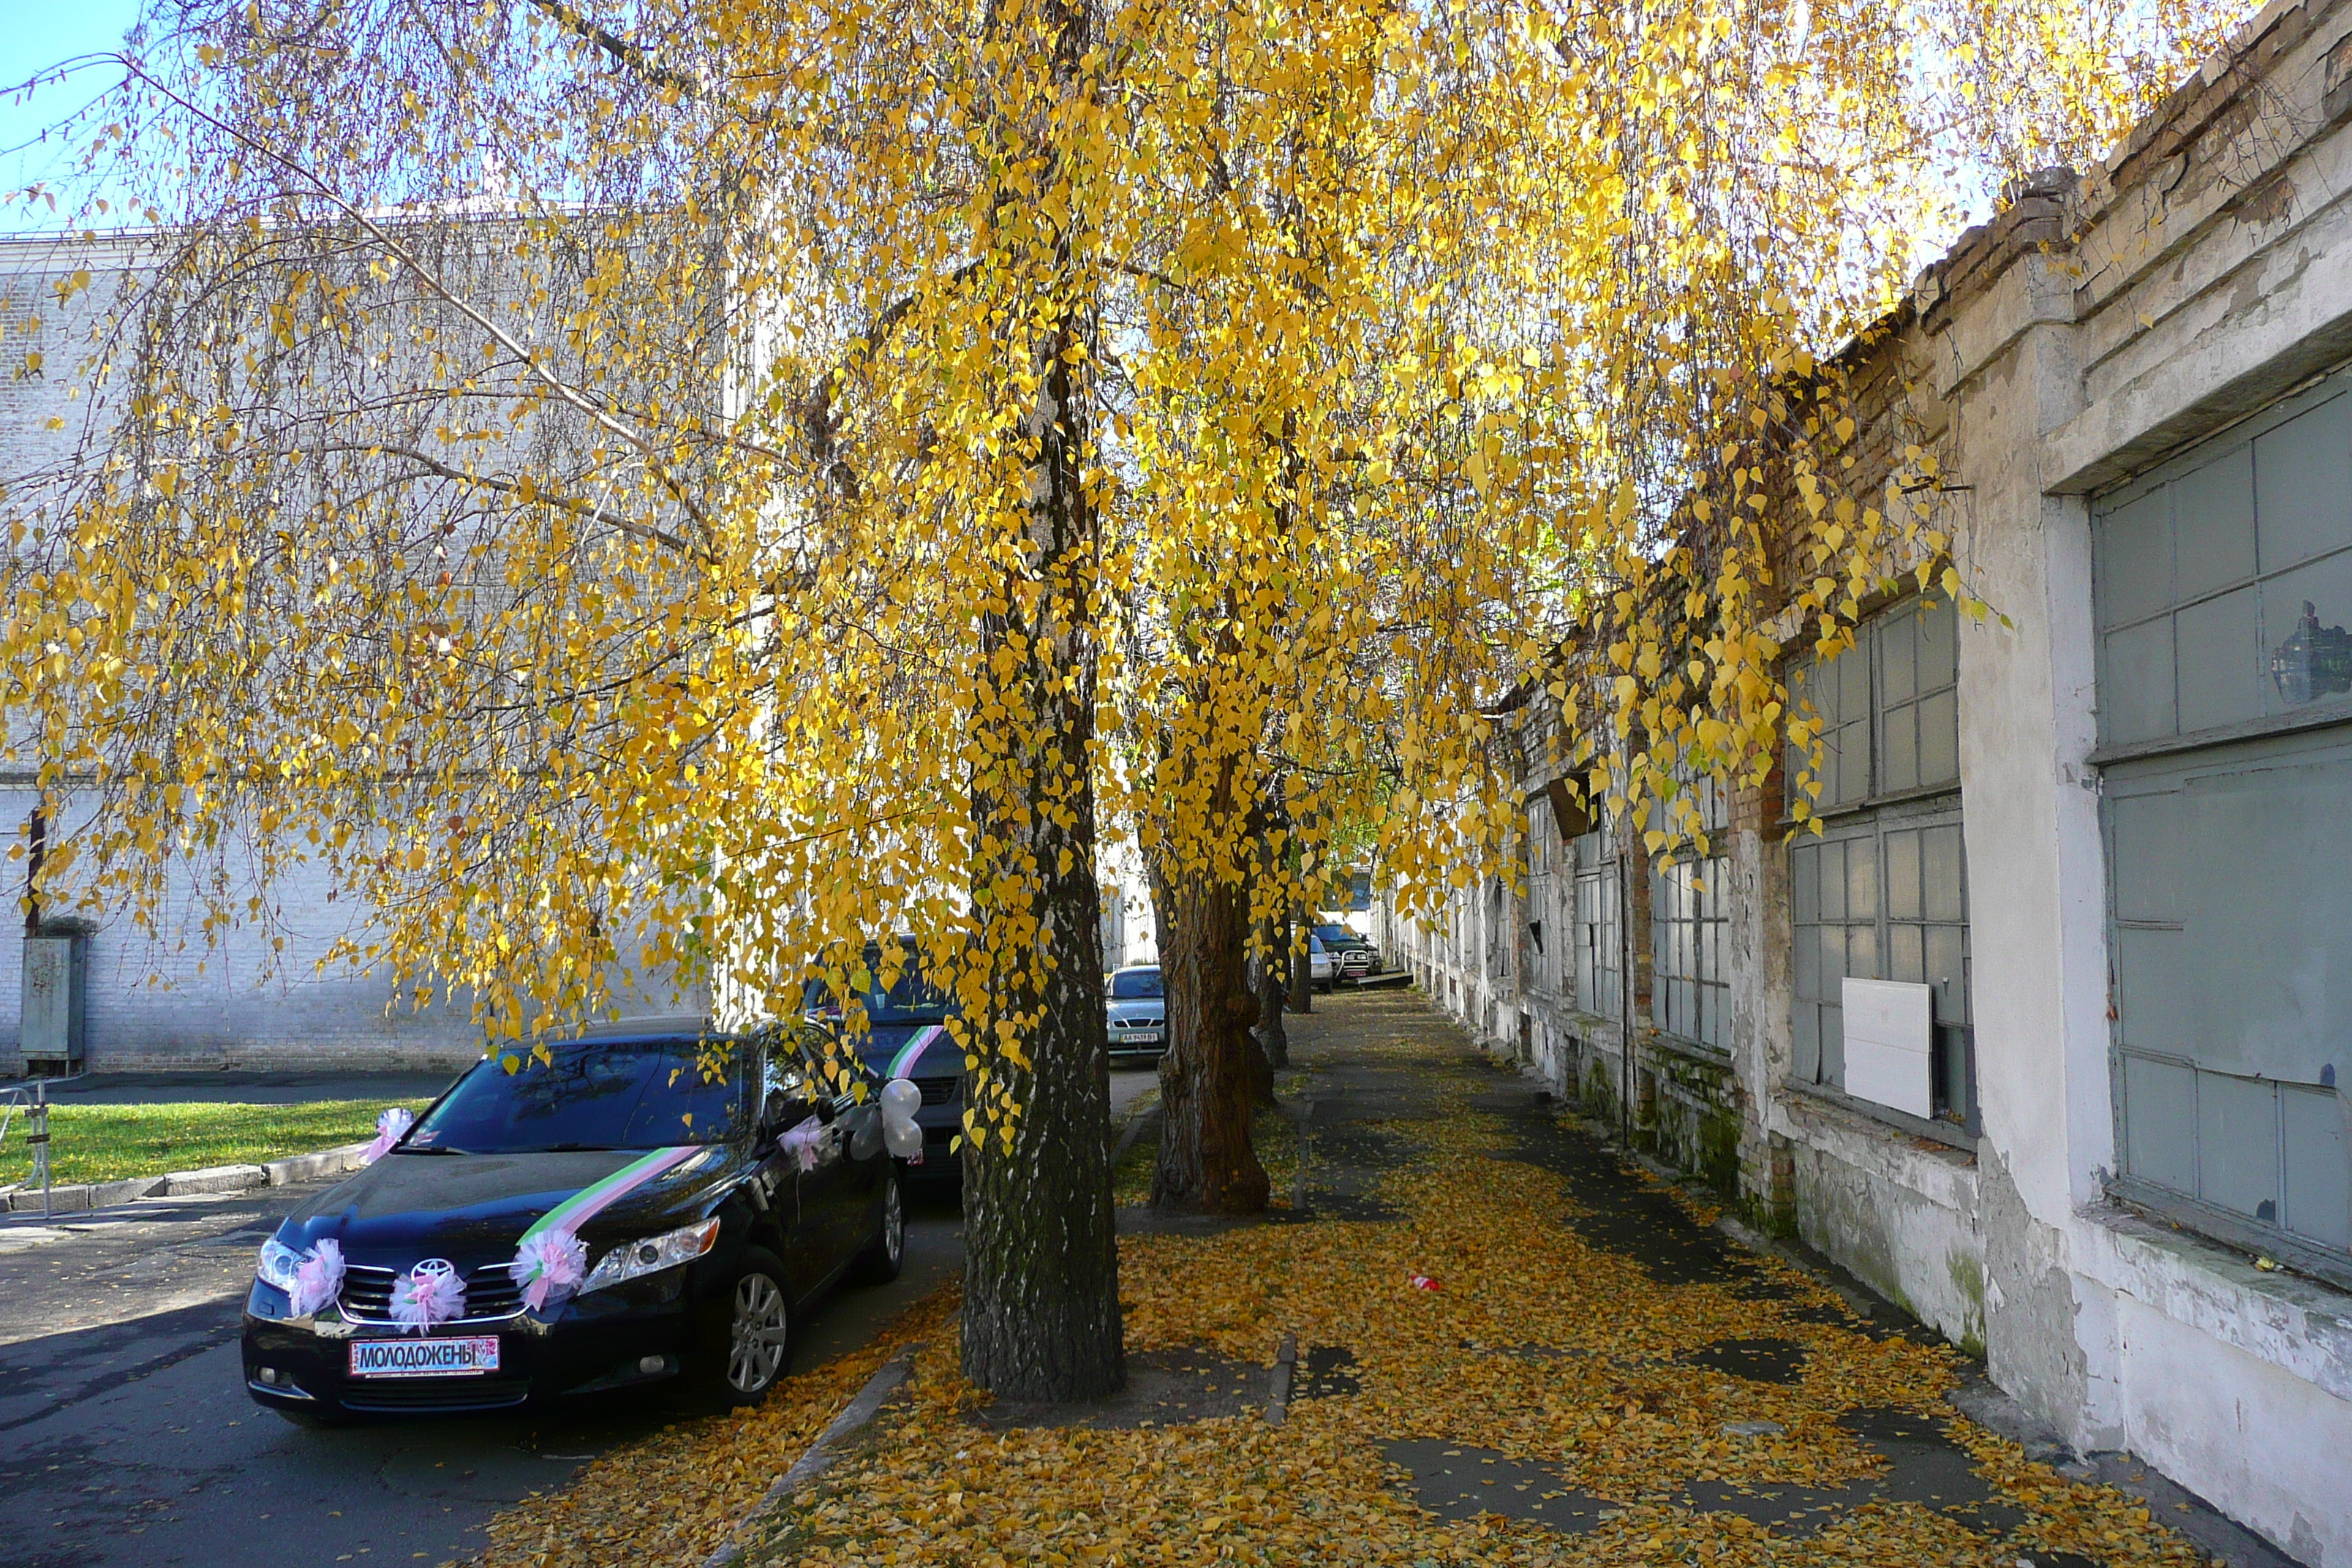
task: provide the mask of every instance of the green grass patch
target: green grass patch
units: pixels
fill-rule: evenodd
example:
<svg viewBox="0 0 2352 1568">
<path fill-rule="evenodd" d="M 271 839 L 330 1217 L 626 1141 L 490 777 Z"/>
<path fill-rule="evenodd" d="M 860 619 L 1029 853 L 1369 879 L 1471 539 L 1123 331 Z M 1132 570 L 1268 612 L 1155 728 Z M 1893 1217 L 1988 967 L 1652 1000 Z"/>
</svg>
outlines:
<svg viewBox="0 0 2352 1568">
<path fill-rule="evenodd" d="M 50 1110 L 52 1182 L 57 1184 L 114 1180 L 234 1163 L 258 1163 L 371 1138 L 385 1101 L 341 1100 L 292 1105 L 190 1102 L 136 1105 L 59 1105 Z M 26 1118 L 19 1112 L 0 1142 L 0 1186 L 25 1182 L 32 1172 Z M 419 1113 L 429 1100 L 400 1101 Z"/>
</svg>

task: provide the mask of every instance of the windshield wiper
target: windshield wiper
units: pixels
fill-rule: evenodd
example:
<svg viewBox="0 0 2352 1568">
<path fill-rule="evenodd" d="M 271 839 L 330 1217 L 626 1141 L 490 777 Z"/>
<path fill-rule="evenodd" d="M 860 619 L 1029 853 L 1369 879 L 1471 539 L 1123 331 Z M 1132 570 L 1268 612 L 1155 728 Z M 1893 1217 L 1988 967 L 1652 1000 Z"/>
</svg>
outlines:
<svg viewBox="0 0 2352 1568">
<path fill-rule="evenodd" d="M 442 1145 L 406 1146 L 395 1147 L 394 1152 L 414 1155 L 464 1155 L 471 1152 L 453 1146 Z"/>
<path fill-rule="evenodd" d="M 536 1146 L 525 1152 L 619 1152 L 629 1146 L 625 1146 L 581 1142 L 563 1142 L 546 1145 Z"/>
</svg>

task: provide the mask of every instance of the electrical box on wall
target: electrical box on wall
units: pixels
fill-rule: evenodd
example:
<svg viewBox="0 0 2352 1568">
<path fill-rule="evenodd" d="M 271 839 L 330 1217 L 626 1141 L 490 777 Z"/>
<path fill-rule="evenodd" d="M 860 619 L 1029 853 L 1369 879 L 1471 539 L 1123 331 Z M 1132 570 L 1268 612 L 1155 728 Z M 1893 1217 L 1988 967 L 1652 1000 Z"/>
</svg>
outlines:
<svg viewBox="0 0 2352 1568">
<path fill-rule="evenodd" d="M 26 1075 L 50 1075 L 79 1071 L 85 1054 L 88 936 L 77 933 L 24 938 L 20 1009 L 20 1049 Z"/>
<path fill-rule="evenodd" d="M 1923 1118 L 1932 1116 L 1932 990 L 1927 984 L 1848 978 L 1843 981 L 1843 1020 L 1845 1093 Z"/>
</svg>

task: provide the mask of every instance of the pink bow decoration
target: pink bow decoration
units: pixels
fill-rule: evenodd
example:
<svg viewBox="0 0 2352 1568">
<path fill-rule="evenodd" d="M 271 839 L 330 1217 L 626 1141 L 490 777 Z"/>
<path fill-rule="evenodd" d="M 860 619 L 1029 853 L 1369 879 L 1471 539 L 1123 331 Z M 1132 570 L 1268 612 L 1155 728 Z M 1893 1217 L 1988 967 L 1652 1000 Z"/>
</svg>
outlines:
<svg viewBox="0 0 2352 1568">
<path fill-rule="evenodd" d="M 311 1316 L 339 1297 L 345 1268 L 338 1242 L 323 1238 L 310 1251 L 304 1254 L 294 1270 L 294 1289 L 289 1292 L 291 1314 L 296 1317 Z"/>
<path fill-rule="evenodd" d="M 817 1163 L 818 1146 L 827 1130 L 821 1119 L 812 1114 L 782 1134 L 778 1141 L 778 1150 L 792 1153 L 796 1159 L 802 1172 L 813 1171 Z"/>
<path fill-rule="evenodd" d="M 560 1229 L 525 1237 L 516 1258 L 508 1268 L 521 1290 L 524 1301 L 534 1310 L 562 1303 L 584 1279 L 587 1250 L 578 1237 L 566 1230 Z"/>
<path fill-rule="evenodd" d="M 415 1124 L 415 1116 L 405 1108 L 395 1106 L 387 1109 L 378 1116 L 376 1135 L 361 1156 L 362 1164 L 371 1164 L 386 1153 Z"/>
<path fill-rule="evenodd" d="M 390 1311 L 394 1321 L 422 1332 L 433 1325 L 462 1316 L 466 1291 L 453 1267 L 444 1259 L 425 1259 L 396 1279 L 391 1296 Z"/>
</svg>

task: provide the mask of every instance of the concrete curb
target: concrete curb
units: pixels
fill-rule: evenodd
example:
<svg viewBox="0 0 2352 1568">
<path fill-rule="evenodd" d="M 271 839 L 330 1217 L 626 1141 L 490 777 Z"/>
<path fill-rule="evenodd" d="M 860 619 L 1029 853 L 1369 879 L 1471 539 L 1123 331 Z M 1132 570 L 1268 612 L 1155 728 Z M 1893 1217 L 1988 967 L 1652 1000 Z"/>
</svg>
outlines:
<svg viewBox="0 0 2352 1568">
<path fill-rule="evenodd" d="M 1296 1332 L 1286 1331 L 1281 1341 L 1270 1384 L 1270 1396 L 1264 1414 L 1267 1425 L 1279 1426 L 1285 1424 L 1294 1380 L 1297 1353 Z"/>
<path fill-rule="evenodd" d="M 107 1208 L 149 1197 L 201 1195 L 234 1193 L 267 1186 L 280 1186 L 362 1168 L 367 1142 L 356 1142 L 258 1164 L 236 1164 L 94 1184 L 76 1184 L 54 1186 L 49 1191 L 49 1206 L 52 1213 L 78 1212 Z M 43 1194 L 37 1187 L 20 1186 L 0 1194 L 0 1212 L 39 1212 L 43 1206 Z"/>
<path fill-rule="evenodd" d="M 770 1486 L 754 1505 L 736 1522 L 727 1542 L 704 1559 L 698 1568 L 732 1568 L 745 1560 L 744 1539 L 751 1522 L 769 1512 L 803 1485 L 818 1477 L 833 1462 L 835 1446 L 852 1433 L 872 1422 L 885 1402 L 902 1386 L 911 1373 L 913 1360 L 923 1346 L 918 1342 L 904 1346 L 875 1373 L 789 1470 Z"/>
</svg>

